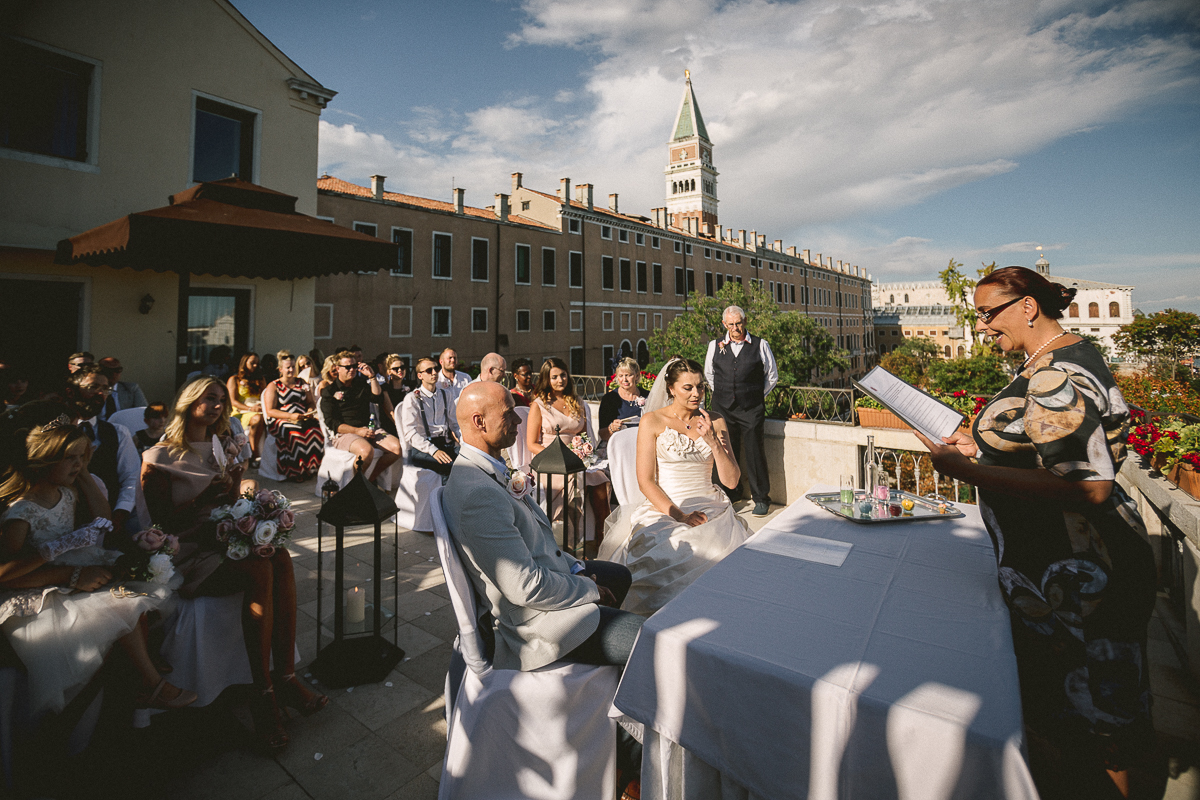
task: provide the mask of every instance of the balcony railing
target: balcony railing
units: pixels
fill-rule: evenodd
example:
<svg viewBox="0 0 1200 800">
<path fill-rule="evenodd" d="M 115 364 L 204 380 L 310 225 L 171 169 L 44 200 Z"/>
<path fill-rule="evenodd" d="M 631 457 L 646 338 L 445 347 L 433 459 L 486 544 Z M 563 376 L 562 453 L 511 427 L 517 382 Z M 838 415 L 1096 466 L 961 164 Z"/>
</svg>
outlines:
<svg viewBox="0 0 1200 800">
<path fill-rule="evenodd" d="M 853 426 L 857 424 L 854 412 L 854 401 L 860 393 L 854 389 L 835 389 L 816 387 L 777 386 L 766 401 L 767 416 L 776 419 L 793 419 L 814 421 Z"/>
<path fill-rule="evenodd" d="M 975 504 L 977 500 L 975 487 L 940 474 L 933 467 L 928 452 L 875 447 L 877 464 L 888 477 L 890 488 L 902 490 L 923 496 L 936 496 L 956 503 Z M 869 458 L 867 448 L 863 447 L 861 461 L 860 487 L 866 485 Z"/>
</svg>

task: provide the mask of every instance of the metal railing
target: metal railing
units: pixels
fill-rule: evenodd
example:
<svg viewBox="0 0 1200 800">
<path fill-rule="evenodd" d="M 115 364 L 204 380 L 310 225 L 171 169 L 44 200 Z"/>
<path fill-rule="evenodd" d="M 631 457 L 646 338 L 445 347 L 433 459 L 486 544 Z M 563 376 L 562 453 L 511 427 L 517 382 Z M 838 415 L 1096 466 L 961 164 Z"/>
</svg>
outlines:
<svg viewBox="0 0 1200 800">
<path fill-rule="evenodd" d="M 577 395 L 582 399 L 594 402 L 598 402 L 607 391 L 607 385 L 608 377 L 596 375 L 575 375 L 573 378 Z"/>
<path fill-rule="evenodd" d="M 776 419 L 787 419 L 814 421 L 853 426 L 857 424 L 854 412 L 854 402 L 859 393 L 856 389 L 835 389 L 819 387 L 808 387 L 788 386 L 777 387 L 766 400 L 767 416 Z"/>
<path fill-rule="evenodd" d="M 898 450 L 875 447 L 876 463 L 888 477 L 890 488 L 911 492 L 922 496 L 937 495 L 954 503 L 975 504 L 977 499 L 975 487 L 940 474 L 933 467 L 928 453 L 921 451 Z M 861 485 L 866 486 L 869 462 L 867 447 L 860 447 Z"/>
</svg>

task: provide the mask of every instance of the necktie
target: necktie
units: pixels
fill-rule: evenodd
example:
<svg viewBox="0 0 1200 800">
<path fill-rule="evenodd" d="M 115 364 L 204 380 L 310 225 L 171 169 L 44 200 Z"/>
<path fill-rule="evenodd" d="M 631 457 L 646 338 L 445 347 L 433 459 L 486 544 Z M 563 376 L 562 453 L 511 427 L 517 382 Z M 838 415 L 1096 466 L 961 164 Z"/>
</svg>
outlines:
<svg viewBox="0 0 1200 800">
<path fill-rule="evenodd" d="M 89 422 L 83 422 L 80 427 L 87 437 L 89 442 L 95 442 L 95 431 L 93 425 Z"/>
<path fill-rule="evenodd" d="M 104 418 L 107 419 L 118 410 L 114 394 L 109 394 L 104 407 Z"/>
</svg>

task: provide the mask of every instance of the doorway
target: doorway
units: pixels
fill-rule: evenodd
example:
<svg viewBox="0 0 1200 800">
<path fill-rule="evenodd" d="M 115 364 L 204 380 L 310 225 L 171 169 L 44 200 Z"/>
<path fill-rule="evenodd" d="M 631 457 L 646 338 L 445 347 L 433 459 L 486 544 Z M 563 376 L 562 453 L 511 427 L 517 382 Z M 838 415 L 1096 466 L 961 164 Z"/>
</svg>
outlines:
<svg viewBox="0 0 1200 800">
<path fill-rule="evenodd" d="M 82 326 L 84 283 L 80 281 L 54 281 L 12 278 L 0 278 L 0 360 L 28 378 L 30 385 L 25 395 L 25 399 L 33 399 L 45 392 L 57 392 L 62 388 L 67 372 L 67 357 L 82 349 Z"/>
<path fill-rule="evenodd" d="M 251 289 L 202 288 L 192 287 L 188 294 L 188 315 L 186 363 L 188 376 L 202 371 L 224 379 L 236 365 L 236 358 L 249 350 Z"/>
</svg>

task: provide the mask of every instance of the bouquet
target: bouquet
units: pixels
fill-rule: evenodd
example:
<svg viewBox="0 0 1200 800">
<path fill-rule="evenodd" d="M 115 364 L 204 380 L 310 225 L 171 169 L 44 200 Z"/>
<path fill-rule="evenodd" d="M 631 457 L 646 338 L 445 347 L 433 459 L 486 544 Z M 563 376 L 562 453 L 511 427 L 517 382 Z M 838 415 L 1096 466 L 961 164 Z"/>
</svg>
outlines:
<svg viewBox="0 0 1200 800">
<path fill-rule="evenodd" d="M 295 524 L 295 514 L 290 507 L 290 501 L 277 490 L 261 489 L 257 493 L 246 491 L 235 503 L 215 508 L 210 517 L 216 524 L 216 535 L 219 542 L 226 546 L 226 557 L 235 560 L 241 560 L 252 554 L 264 558 L 270 558 L 278 548 L 284 547 L 290 540 Z"/>
<path fill-rule="evenodd" d="M 595 448 L 588 435 L 585 433 L 574 436 L 568 448 L 583 461 L 585 467 L 590 468 L 594 466 L 598 460 L 595 454 Z"/>
<path fill-rule="evenodd" d="M 133 535 L 132 539 L 138 549 L 131 553 L 123 554 L 114 566 L 121 579 L 164 585 L 169 583 L 175 572 L 172 557 L 178 552 L 179 546 L 177 536 L 165 534 L 159 526 L 152 526 L 147 529 Z"/>
<path fill-rule="evenodd" d="M 215 434 L 212 438 L 212 451 L 213 459 L 220 473 L 224 474 L 235 466 L 243 461 L 242 453 L 248 443 L 248 438 L 243 434 L 233 434 L 222 439 Z"/>
</svg>

